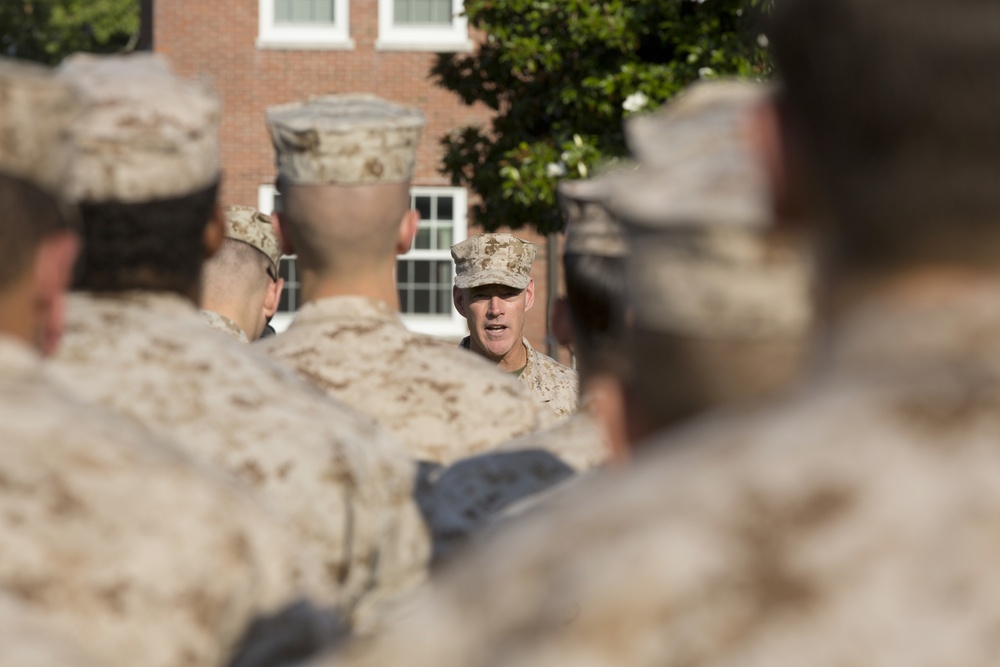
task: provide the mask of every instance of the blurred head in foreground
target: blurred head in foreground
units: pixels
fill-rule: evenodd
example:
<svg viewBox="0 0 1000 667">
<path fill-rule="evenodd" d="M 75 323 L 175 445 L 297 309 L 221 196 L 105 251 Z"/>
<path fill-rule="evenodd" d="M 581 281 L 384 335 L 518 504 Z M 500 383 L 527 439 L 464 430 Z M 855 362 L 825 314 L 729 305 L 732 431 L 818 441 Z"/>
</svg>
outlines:
<svg viewBox="0 0 1000 667">
<path fill-rule="evenodd" d="M 618 178 L 608 207 L 624 226 L 630 239 L 629 288 L 633 318 L 630 345 L 632 375 L 627 392 L 629 439 L 635 442 L 709 408 L 764 398 L 784 389 L 798 377 L 804 359 L 811 320 L 809 262 L 797 237 L 774 225 L 764 171 L 754 159 L 747 129 L 768 88 L 748 83 L 718 82 L 695 85 L 655 114 L 630 118 L 625 133 L 641 168 Z"/>
</svg>

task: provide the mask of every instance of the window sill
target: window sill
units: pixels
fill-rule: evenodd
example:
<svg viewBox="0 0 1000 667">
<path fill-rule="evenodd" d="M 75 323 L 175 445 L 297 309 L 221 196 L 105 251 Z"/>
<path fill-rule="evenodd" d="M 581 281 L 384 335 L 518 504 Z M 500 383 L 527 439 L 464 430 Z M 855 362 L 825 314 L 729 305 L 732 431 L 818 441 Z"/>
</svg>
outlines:
<svg viewBox="0 0 1000 667">
<path fill-rule="evenodd" d="M 312 50 L 351 51 L 355 49 L 355 44 L 354 40 L 332 40 L 328 41 L 318 40 L 304 40 L 300 41 L 292 39 L 268 38 L 258 38 L 256 42 L 257 49 L 264 50 Z"/>
<path fill-rule="evenodd" d="M 471 40 L 452 41 L 443 40 L 433 41 L 423 41 L 408 39 L 378 39 L 375 43 L 375 50 L 390 52 L 394 51 L 403 52 L 463 53 L 471 52 L 475 46 Z"/>
</svg>

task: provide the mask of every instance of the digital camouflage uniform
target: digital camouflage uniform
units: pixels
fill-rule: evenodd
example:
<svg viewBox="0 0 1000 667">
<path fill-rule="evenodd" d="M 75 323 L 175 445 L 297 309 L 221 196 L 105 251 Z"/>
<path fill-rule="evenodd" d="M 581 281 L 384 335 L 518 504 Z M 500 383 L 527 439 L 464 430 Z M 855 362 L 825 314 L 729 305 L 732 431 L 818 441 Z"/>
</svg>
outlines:
<svg viewBox="0 0 1000 667">
<path fill-rule="evenodd" d="M 337 665 L 605 665 L 610 666 L 811 664 L 822 667 L 861 664 L 927 666 L 944 664 L 989 665 L 996 660 L 992 629 L 1000 618 L 1000 576 L 994 562 L 994 528 L 1000 520 L 1000 452 L 996 445 L 1000 407 L 1000 312 L 993 291 L 984 291 L 962 302 L 912 309 L 872 299 L 836 330 L 830 372 L 781 407 L 695 426 L 655 444 L 658 451 L 631 472 L 592 482 L 559 499 L 559 505 L 489 542 L 456 567 L 399 633 L 369 654 Z"/>
<path fill-rule="evenodd" d="M 286 369 L 276 366 L 249 346 L 234 345 L 208 328 L 192 302 L 167 292 L 126 292 L 100 295 L 77 293 L 69 299 L 65 337 L 51 371 L 62 383 L 87 400 L 126 413 L 155 432 L 177 441 L 187 452 L 236 476 L 280 512 L 296 533 L 307 565 L 321 576 L 314 593 L 324 601 L 340 603 L 350 612 L 361 600 L 406 588 L 421 579 L 431 548 L 412 495 L 415 467 L 396 444 L 362 417 L 331 400 Z M 218 178 L 218 172 L 205 170 L 202 163 L 217 159 L 217 143 L 202 136 L 215 133 L 219 103 L 212 93 L 173 76 L 156 56 L 70 58 L 62 73 L 80 89 L 89 103 L 74 132 L 74 146 L 87 158 L 76 162 L 109 176 L 107 183 L 88 171 L 73 179 L 77 195 L 95 194 L 97 201 L 143 201 L 144 193 L 163 198 L 198 190 Z M 149 191 L 131 179 L 133 162 L 152 172 L 172 165 L 179 171 L 190 161 L 189 181 L 172 172 L 171 192 L 161 180 L 152 180 Z M 162 98 L 170 98 L 161 106 L 151 106 Z"/>
<path fill-rule="evenodd" d="M 205 327 L 197 310 L 183 298 L 166 294 L 130 293 L 110 298 L 78 293 L 70 296 L 64 341 L 53 365 L 57 378 L 85 398 L 126 413 L 157 432 L 171 436 L 193 454 L 236 475 L 286 516 L 298 534 L 307 560 L 324 574 L 318 596 L 350 607 L 365 595 L 395 592 L 419 580 L 429 557 L 429 540 L 411 495 L 415 469 L 400 447 L 372 425 L 260 355 L 248 346 L 235 346 Z"/>
<path fill-rule="evenodd" d="M 523 342 L 527 351 L 527 365 L 518 377 L 519 381 L 528 387 L 537 400 L 556 416 L 556 421 L 562 421 L 576 411 L 578 403 L 578 376 L 576 371 L 533 349 L 525 337 Z"/>
<path fill-rule="evenodd" d="M 588 411 L 586 401 L 581 408 L 567 418 L 551 428 L 526 435 L 503 444 L 500 450 L 543 449 L 551 452 L 577 471 L 586 471 L 600 466 L 608 461 L 611 450 L 602 428 Z"/>
<path fill-rule="evenodd" d="M 534 431 L 539 420 L 539 408 L 517 383 L 484 360 L 455 349 L 452 344 L 408 331 L 397 314 L 387 304 L 362 297 L 333 297 L 306 304 L 283 334 L 256 344 L 264 353 L 292 367 L 337 399 L 375 420 L 402 442 L 413 458 L 446 464 L 461 457 L 489 450 L 505 440 Z"/>
<path fill-rule="evenodd" d="M 301 572 L 285 531 L 265 512 L 217 476 L 196 468 L 178 451 L 131 422 L 100 410 L 86 407 L 60 390 L 45 374 L 37 351 L 4 333 L 0 337 L 0 581 L 0 664 L 21 667 L 52 665 L 143 665 L 169 667 L 221 665 L 244 629 L 260 613 L 272 613 L 299 595 Z M 34 184 L 52 199 L 62 199 L 69 159 L 69 125 L 80 109 L 72 89 L 43 67 L 0 58 L 0 172 Z M 47 265 L 42 255 L 25 258 L 25 274 Z M 31 225 L 15 212 L 3 225 Z M 5 313 L 10 319 L 30 315 L 16 311 Z"/>
<path fill-rule="evenodd" d="M 910 534 L 904 515 L 925 482 L 952 474 L 933 463 L 941 454 L 907 440 L 905 427 L 895 435 L 898 447 L 879 449 L 899 424 L 883 412 L 892 393 L 878 395 L 879 383 L 858 375 L 845 385 L 839 380 L 818 385 L 784 410 L 753 413 L 741 419 L 694 422 L 672 438 L 647 447 L 632 469 L 611 469 L 563 486 L 465 554 L 414 607 L 413 613 L 373 646 L 355 648 L 352 656 L 338 663 L 352 667 L 393 664 L 449 666 L 570 665 L 648 667 L 692 665 L 860 664 L 886 655 L 864 644 L 869 635 L 858 610 L 874 610 L 875 620 L 893 626 L 915 598 L 900 597 L 898 608 L 878 593 L 933 578 L 927 568 L 941 559 L 936 530 Z M 801 303 L 779 307 L 778 301 L 804 287 L 794 259 L 766 252 L 768 228 L 746 220 L 745 209 L 756 210 L 756 189 L 745 199 L 746 178 L 720 179 L 718 167 L 732 168 L 730 144 L 735 138 L 711 124 L 704 156 L 688 156 L 668 170 L 638 172 L 615 183 L 616 194 L 658 212 L 660 226 L 626 221 L 631 239 L 630 286 L 641 285 L 643 298 L 632 298 L 636 324 L 687 333 L 718 330 L 720 336 L 732 336 L 737 322 L 758 336 L 802 335 Z M 962 579 L 941 579 L 931 618 L 940 625 L 966 601 L 948 597 L 965 588 Z M 713 308 L 674 296 L 679 289 L 697 295 L 712 294 L 721 274 L 754 289 L 712 301 Z M 873 548 L 851 536 L 869 531 L 908 541 L 898 550 Z M 900 466 L 919 472 L 917 478 L 880 488 L 885 471 Z M 922 549 L 921 542 L 935 546 L 917 570 L 903 567 L 908 546 Z M 959 529 L 973 547 L 960 553 L 987 553 L 975 530 Z M 922 654 L 906 631 L 898 645 L 914 659 Z M 833 618 L 844 631 L 822 639 L 821 625 Z M 661 196 L 671 191 L 672 175 L 684 183 L 675 200 Z M 950 513 L 924 526 L 950 525 Z M 711 217 L 719 209 L 740 215 Z M 974 496 L 997 484 L 991 479 Z"/>
<path fill-rule="evenodd" d="M 0 602 L 0 646 L 4 647 L 0 655 L 0 667 L 101 667 L 102 664 L 73 644 L 57 634 L 52 629 L 31 614 L 21 605 L 7 597 L 1 597 Z"/>
<path fill-rule="evenodd" d="M 540 411 L 518 383 L 480 359 L 475 359 L 436 340 L 407 331 L 393 306 L 357 295 L 317 299 L 304 305 L 286 332 L 260 345 L 268 355 L 294 368 L 335 397 L 376 421 L 404 443 L 413 458 L 440 463 L 486 450 L 506 440 L 531 431 L 538 426 Z M 281 181 L 297 185 L 349 187 L 405 183 L 411 179 L 424 116 L 418 109 L 396 105 L 369 95 L 338 95 L 268 108 L 267 119 Z"/>
<path fill-rule="evenodd" d="M 241 343 L 248 343 L 249 341 L 244 331 L 237 323 L 225 316 L 213 311 L 201 309 L 200 313 L 209 327 Z"/>
<path fill-rule="evenodd" d="M 38 619 L 108 665 L 140 664 L 165 667 L 220 665 L 249 622 L 259 613 L 270 613 L 294 599 L 303 583 L 288 535 L 268 514 L 218 477 L 197 470 L 181 453 L 128 421 L 72 400 L 46 377 L 35 354 L 20 343 L 0 337 L 0 446 L 5 450 L 0 460 L 0 588 Z M 7 641 L 0 653 L 8 659 Z"/>
<path fill-rule="evenodd" d="M 492 284 L 509 286 L 519 290 L 527 288 L 531 280 L 530 270 L 537 251 L 536 245 L 508 234 L 485 233 L 476 235 L 452 246 L 451 253 L 456 266 L 455 285 L 459 290 Z M 544 407 L 544 426 L 549 426 L 566 418 L 576 409 L 578 400 L 578 377 L 575 371 L 534 350 L 522 335 L 528 362 L 517 378 Z M 462 347 L 469 348 L 470 336 L 462 340 Z"/>
</svg>

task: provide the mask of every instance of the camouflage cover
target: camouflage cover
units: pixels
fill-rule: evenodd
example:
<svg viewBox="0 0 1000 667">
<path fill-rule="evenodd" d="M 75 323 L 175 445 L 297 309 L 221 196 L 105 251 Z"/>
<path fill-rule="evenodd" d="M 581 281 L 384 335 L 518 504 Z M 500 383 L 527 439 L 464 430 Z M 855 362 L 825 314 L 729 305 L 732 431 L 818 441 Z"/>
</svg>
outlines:
<svg viewBox="0 0 1000 667">
<path fill-rule="evenodd" d="M 277 271 L 283 254 L 276 232 L 269 216 L 262 213 L 253 207 L 236 205 L 231 205 L 224 208 L 223 212 L 225 217 L 226 231 L 226 237 L 247 243 L 266 255 L 271 261 L 273 268 Z"/>
<path fill-rule="evenodd" d="M 0 172 L 32 182 L 54 193 L 64 193 L 69 163 L 70 142 L 67 127 L 79 111 L 79 102 L 67 83 L 56 78 L 50 69 L 40 65 L 0 57 Z"/>
<path fill-rule="evenodd" d="M 452 246 L 451 253 L 456 265 L 455 286 L 462 289 L 491 284 L 499 284 L 525 290 L 531 279 L 530 272 L 537 250 L 537 245 L 522 240 L 509 234 L 498 234 L 488 233 L 476 235 Z"/>
<path fill-rule="evenodd" d="M 83 111 L 72 128 L 72 174 L 69 180 L 70 197 L 77 201 L 103 201 L 140 202 L 184 196 L 212 186 L 220 177 L 218 129 L 221 117 L 221 104 L 213 87 L 206 80 L 186 80 L 175 76 L 163 56 L 146 53 L 135 53 L 127 55 L 76 54 L 65 59 L 57 70 L 59 77 L 71 84 L 82 100 Z"/>
<path fill-rule="evenodd" d="M 318 97 L 302 102 L 270 107 L 266 110 L 267 124 L 276 153 L 277 168 L 280 178 L 296 184 L 320 184 L 357 185 L 407 182 L 412 176 L 420 135 L 426 121 L 420 109 L 393 104 L 372 95 L 350 94 Z"/>
</svg>

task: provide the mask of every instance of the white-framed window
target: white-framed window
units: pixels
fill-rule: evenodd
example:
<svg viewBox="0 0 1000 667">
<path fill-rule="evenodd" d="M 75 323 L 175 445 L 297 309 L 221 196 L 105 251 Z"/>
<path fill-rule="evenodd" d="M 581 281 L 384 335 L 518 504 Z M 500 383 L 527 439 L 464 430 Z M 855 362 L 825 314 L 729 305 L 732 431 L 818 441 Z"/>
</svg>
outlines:
<svg viewBox="0 0 1000 667">
<path fill-rule="evenodd" d="M 454 265 L 449 248 L 467 237 L 467 191 L 463 188 L 413 186 L 411 190 L 411 207 L 420 214 L 421 220 L 410 251 L 397 257 L 397 284 L 402 320 L 409 330 L 434 336 L 458 339 L 468 333 L 466 320 L 453 308 L 452 287 L 454 280 Z M 279 309 L 271 323 L 277 332 L 283 331 L 294 317 L 294 313 L 300 306 L 300 287 L 295 256 L 286 256 L 281 260 L 280 274 L 286 281 Z M 276 193 L 273 184 L 264 184 L 258 188 L 258 209 L 269 215 L 274 209 Z"/>
<path fill-rule="evenodd" d="M 464 188 L 415 186 L 411 188 L 411 207 L 420 214 L 420 224 L 410 251 L 397 257 L 397 284 L 402 318 L 411 330 L 442 337 L 459 337 L 467 334 L 467 323 L 454 307 L 452 297 L 452 287 L 454 283 L 454 263 L 451 257 L 450 246 L 467 238 L 467 192 Z"/>
<path fill-rule="evenodd" d="M 447 52 L 470 51 L 473 45 L 469 38 L 467 21 L 463 11 L 463 0 L 378 0 L 378 16 L 379 32 L 375 47 L 380 50 L 401 50 Z"/>
<path fill-rule="evenodd" d="M 258 48 L 293 49 L 353 49 L 355 43 L 350 39 L 349 0 L 259 0 L 259 32 L 257 42 Z"/>
</svg>

